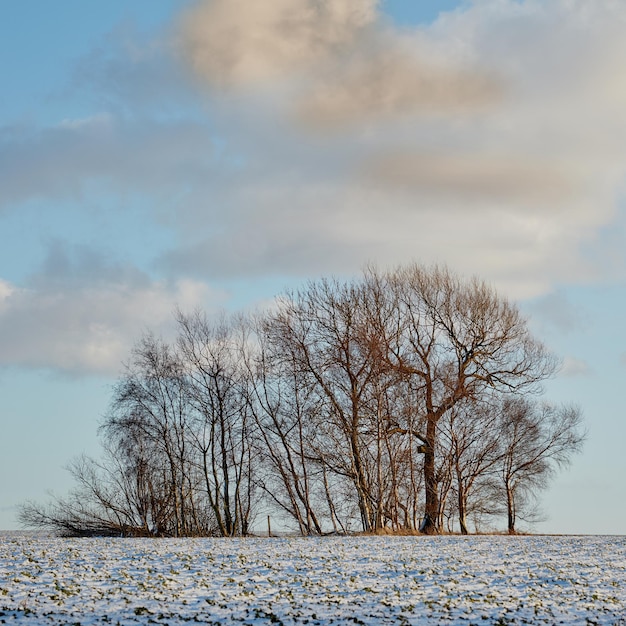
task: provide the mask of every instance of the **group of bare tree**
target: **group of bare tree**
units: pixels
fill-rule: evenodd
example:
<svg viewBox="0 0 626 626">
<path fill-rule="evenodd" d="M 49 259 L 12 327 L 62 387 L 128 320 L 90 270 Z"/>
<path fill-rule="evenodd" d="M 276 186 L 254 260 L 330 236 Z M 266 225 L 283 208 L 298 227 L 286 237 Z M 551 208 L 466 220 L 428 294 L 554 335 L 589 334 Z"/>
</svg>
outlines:
<svg viewBox="0 0 626 626">
<path fill-rule="evenodd" d="M 280 298 L 271 310 L 255 316 L 209 321 L 203 313 L 177 314 L 178 337 L 171 345 L 147 334 L 135 346 L 125 372 L 114 389 L 111 408 L 102 425 L 103 460 L 79 459 L 70 468 L 78 483 L 75 493 L 46 506 L 29 503 L 22 508 L 21 519 L 26 525 L 51 527 L 65 534 L 114 534 L 173 536 L 207 535 L 235 536 L 251 533 L 256 512 L 273 510 L 305 535 L 355 530 L 435 533 L 449 531 L 468 532 L 471 519 L 475 528 L 505 515 L 509 532 L 515 532 L 517 519 L 524 518 L 556 469 L 567 464 L 584 440 L 579 409 L 539 403 L 535 396 L 557 365 L 554 358 L 532 335 L 517 308 L 479 280 L 464 281 L 444 268 L 425 269 L 415 265 L 386 273 L 369 270 L 355 281 L 319 280 Z"/>
</svg>

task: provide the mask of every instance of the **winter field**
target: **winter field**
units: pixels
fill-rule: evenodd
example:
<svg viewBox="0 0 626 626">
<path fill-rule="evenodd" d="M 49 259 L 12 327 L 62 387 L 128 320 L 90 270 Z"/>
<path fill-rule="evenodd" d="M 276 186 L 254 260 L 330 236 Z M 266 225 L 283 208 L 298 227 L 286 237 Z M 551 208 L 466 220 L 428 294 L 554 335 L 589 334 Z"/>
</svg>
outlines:
<svg viewBox="0 0 626 626">
<path fill-rule="evenodd" d="M 193 621 L 211 624 L 558 624 L 626 624 L 626 537 L 510 537 L 502 536 L 458 537 L 364 537 L 212 539 L 62 539 L 20 534 L 0 534 L 0 623 L 65 624 L 180 624 Z"/>
</svg>

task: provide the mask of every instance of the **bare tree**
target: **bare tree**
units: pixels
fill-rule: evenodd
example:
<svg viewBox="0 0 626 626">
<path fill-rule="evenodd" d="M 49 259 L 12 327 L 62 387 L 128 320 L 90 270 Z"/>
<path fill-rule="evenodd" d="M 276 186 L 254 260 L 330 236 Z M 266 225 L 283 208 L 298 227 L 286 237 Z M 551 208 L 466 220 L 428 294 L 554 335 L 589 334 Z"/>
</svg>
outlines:
<svg viewBox="0 0 626 626">
<path fill-rule="evenodd" d="M 468 534 L 468 517 L 470 513 L 482 513 L 491 510 L 491 498 L 495 469 L 500 457 L 499 415 L 494 409 L 489 398 L 482 401 L 470 401 L 460 402 L 447 413 L 440 423 L 440 438 L 443 456 L 449 457 L 450 470 L 454 483 L 454 491 L 456 498 L 455 507 L 461 533 Z"/>
<path fill-rule="evenodd" d="M 582 428 L 582 417 L 579 408 L 569 406 L 561 407 L 545 403 L 541 405 L 520 397 L 508 397 L 502 403 L 499 416 L 500 450 L 500 458 L 499 469 L 506 505 L 508 532 L 513 535 L 516 531 L 516 520 L 521 516 L 524 507 L 547 483 L 557 469 L 566 466 L 570 463 L 572 455 L 580 451 L 586 435 Z"/>
<path fill-rule="evenodd" d="M 189 447 L 191 431 L 191 410 L 184 367 L 180 357 L 170 345 L 148 333 L 141 338 L 133 348 L 131 360 L 114 390 L 111 408 L 101 428 L 106 441 L 115 442 L 116 449 L 126 448 L 129 454 L 134 450 L 142 449 L 157 473 L 164 473 L 164 484 L 168 485 L 171 516 L 168 520 L 162 520 L 166 528 L 155 528 L 155 532 L 184 536 L 193 533 L 195 509 L 195 475 Z"/>
<path fill-rule="evenodd" d="M 185 367 L 189 402 L 193 408 L 192 444 L 199 457 L 198 466 L 201 472 L 206 495 L 222 535 L 230 536 L 248 533 L 253 499 L 251 423 L 246 395 L 245 372 L 241 362 L 246 340 L 246 330 L 242 321 L 232 321 L 222 318 L 218 323 L 211 323 L 203 312 L 197 311 L 189 315 L 177 314 L 179 329 L 178 345 Z"/>
<path fill-rule="evenodd" d="M 493 289 L 476 279 L 465 282 L 446 269 L 436 268 L 428 270 L 414 265 L 381 276 L 371 269 L 366 280 L 380 294 L 378 311 L 384 311 L 384 317 L 378 325 L 380 334 L 385 340 L 385 360 L 399 372 L 414 379 L 416 388 L 415 409 L 425 420 L 424 430 L 419 436 L 423 443 L 424 462 L 425 508 L 421 530 L 426 533 L 440 532 L 441 527 L 438 477 L 437 473 L 438 423 L 446 413 L 463 400 L 480 398 L 484 392 L 534 390 L 538 383 L 553 373 L 556 363 L 545 347 L 530 334 L 525 320 L 514 305 L 499 297 Z M 395 319 L 389 312 L 395 310 Z"/>
<path fill-rule="evenodd" d="M 350 479 L 354 487 L 363 530 L 373 530 L 380 521 L 377 511 L 376 452 L 371 453 L 377 442 L 377 431 L 371 427 L 376 421 L 369 400 L 374 391 L 381 364 L 364 326 L 367 321 L 362 301 L 363 293 L 362 286 L 356 283 L 343 284 L 336 281 L 322 280 L 282 299 L 277 311 L 269 316 L 268 320 L 276 346 L 283 346 L 286 355 L 292 354 L 297 360 L 297 367 L 315 387 L 323 413 L 317 418 L 327 420 L 334 428 L 326 433 L 335 439 L 336 445 L 324 451 L 324 460 L 327 470 Z"/>
<path fill-rule="evenodd" d="M 123 446 L 115 448 L 111 442 L 105 442 L 103 459 L 98 461 L 84 456 L 75 459 L 67 468 L 77 484 L 67 497 L 53 499 L 51 503 L 44 505 L 30 502 L 21 507 L 19 518 L 22 524 L 29 527 L 51 529 L 63 536 L 82 536 L 101 535 L 124 536 L 151 536 L 170 533 L 167 524 L 171 516 L 171 488 L 159 473 L 154 473 L 140 451 Z"/>
<path fill-rule="evenodd" d="M 315 440 L 320 437 L 313 427 L 315 420 L 313 415 L 320 411 L 319 397 L 310 383 L 310 377 L 300 371 L 297 355 L 290 343 L 285 344 L 275 333 L 276 329 L 265 318 L 259 317 L 254 321 L 256 342 L 254 350 L 247 350 L 243 359 L 250 383 L 247 396 L 256 426 L 258 456 L 264 460 L 265 468 L 259 468 L 255 478 L 271 502 L 295 521 L 302 535 L 321 534 L 323 521 L 319 497 L 323 476 L 321 464 L 314 451 L 317 447 Z M 337 523 L 330 508 L 331 523 Z"/>
</svg>

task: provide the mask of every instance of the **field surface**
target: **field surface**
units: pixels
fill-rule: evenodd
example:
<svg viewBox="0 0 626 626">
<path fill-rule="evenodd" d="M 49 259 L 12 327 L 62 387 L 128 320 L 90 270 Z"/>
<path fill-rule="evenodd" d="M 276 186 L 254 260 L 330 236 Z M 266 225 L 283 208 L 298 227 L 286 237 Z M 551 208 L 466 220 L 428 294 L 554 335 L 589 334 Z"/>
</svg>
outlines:
<svg viewBox="0 0 626 626">
<path fill-rule="evenodd" d="M 626 624 L 626 537 L 368 537 L 151 540 L 123 539 L 62 539 L 0 534 L 0 623 L 65 624 L 181 624 L 194 621 L 211 624 L 482 624 Z"/>
</svg>

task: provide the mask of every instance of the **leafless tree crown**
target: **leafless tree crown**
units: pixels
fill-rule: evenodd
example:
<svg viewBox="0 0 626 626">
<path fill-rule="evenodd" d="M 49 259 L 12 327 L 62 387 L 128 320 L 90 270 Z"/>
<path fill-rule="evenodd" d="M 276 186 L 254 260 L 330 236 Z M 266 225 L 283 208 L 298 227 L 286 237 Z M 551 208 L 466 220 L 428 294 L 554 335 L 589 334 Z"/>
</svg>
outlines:
<svg viewBox="0 0 626 626">
<path fill-rule="evenodd" d="M 445 268 L 412 265 L 384 273 L 368 268 L 360 279 L 347 282 L 322 278 L 280 298 L 273 310 L 248 318 L 238 317 L 209 320 L 203 312 L 177 313 L 178 337 L 171 345 L 147 333 L 135 346 L 125 372 L 113 390 L 111 408 L 102 425 L 103 460 L 80 458 L 69 467 L 77 482 L 76 492 L 45 506 L 27 503 L 20 514 L 25 525 L 51 527 L 64 534 L 113 534 L 157 536 L 244 535 L 251 532 L 257 515 L 273 513 L 305 535 L 358 530 L 369 532 L 469 532 L 470 522 L 477 528 L 505 515 L 509 532 L 516 532 L 517 519 L 528 519 L 538 495 L 556 470 L 566 465 L 584 440 L 579 409 L 539 403 L 534 396 L 556 368 L 556 360 L 532 334 L 518 308 L 479 279 L 465 281 Z"/>
</svg>

